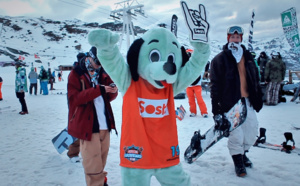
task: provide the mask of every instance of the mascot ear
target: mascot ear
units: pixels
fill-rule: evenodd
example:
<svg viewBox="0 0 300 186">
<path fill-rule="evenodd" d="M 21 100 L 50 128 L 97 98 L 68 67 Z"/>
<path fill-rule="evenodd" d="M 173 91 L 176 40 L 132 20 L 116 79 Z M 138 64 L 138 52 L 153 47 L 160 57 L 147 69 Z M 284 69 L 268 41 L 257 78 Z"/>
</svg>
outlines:
<svg viewBox="0 0 300 186">
<path fill-rule="evenodd" d="M 187 53 L 185 48 L 183 46 L 181 47 L 182 57 L 182 68 L 184 66 L 189 59 L 189 57 Z"/>
<path fill-rule="evenodd" d="M 136 39 L 130 47 L 127 54 L 127 62 L 129 66 L 132 78 L 134 81 L 138 81 L 139 77 L 138 72 L 138 61 L 140 50 L 141 47 L 144 42 L 144 41 L 141 37 L 140 39 Z"/>
</svg>

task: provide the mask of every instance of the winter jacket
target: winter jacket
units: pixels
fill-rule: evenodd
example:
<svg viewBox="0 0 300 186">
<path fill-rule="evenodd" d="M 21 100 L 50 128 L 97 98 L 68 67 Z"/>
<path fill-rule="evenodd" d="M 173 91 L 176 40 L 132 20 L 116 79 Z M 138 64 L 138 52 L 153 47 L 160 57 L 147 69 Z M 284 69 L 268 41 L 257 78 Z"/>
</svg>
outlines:
<svg viewBox="0 0 300 186">
<path fill-rule="evenodd" d="M 26 69 L 21 67 L 19 67 L 16 72 L 15 85 L 15 91 L 18 92 L 25 91 L 23 92 L 28 92 L 27 86 L 27 82 Z"/>
<path fill-rule="evenodd" d="M 41 70 L 39 75 L 39 79 L 42 81 L 48 81 L 49 79 L 49 75 L 47 71 L 42 67 L 41 66 Z"/>
<path fill-rule="evenodd" d="M 267 64 L 265 70 L 265 74 L 264 76 L 266 81 L 269 82 L 280 82 L 284 80 L 285 75 L 286 67 L 284 63 L 281 59 L 277 58 L 275 59 L 271 59 Z"/>
<path fill-rule="evenodd" d="M 263 70 L 264 71 L 265 68 L 267 63 L 269 60 L 269 58 L 267 56 L 263 57 L 260 56 L 258 59 L 258 63 L 260 68 L 261 74 Z"/>
<path fill-rule="evenodd" d="M 99 84 L 93 87 L 89 75 L 81 69 L 78 64 L 70 73 L 68 79 L 68 83 L 67 87 L 68 93 L 68 103 L 69 107 L 68 122 L 68 133 L 74 137 L 81 139 L 90 141 L 93 132 L 96 132 L 95 129 L 99 131 L 99 126 L 96 114 L 94 103 L 94 99 L 102 94 L 103 99 L 105 103 L 105 114 L 108 127 L 108 130 L 115 129 L 116 131 L 114 118 L 110 102 L 116 98 L 119 92 L 113 93 L 106 93 L 104 87 L 99 85 L 103 85 L 109 86 L 113 82 L 103 69 L 101 68 L 99 80 Z"/>
<path fill-rule="evenodd" d="M 223 46 L 223 51 L 213 58 L 211 65 L 210 73 L 211 85 L 212 111 L 214 115 L 221 114 L 230 110 L 238 101 L 241 97 L 240 78 L 237 63 L 230 50 L 228 50 L 228 44 Z M 248 89 L 249 99 L 251 105 L 258 113 L 261 108 L 263 104 L 262 97 L 262 93 L 259 81 L 258 69 L 256 65 L 250 52 L 242 45 L 243 50 L 243 54 L 245 62 L 246 77 L 246 81 Z"/>
<path fill-rule="evenodd" d="M 34 70 L 35 69 L 31 69 L 31 71 L 28 76 L 29 79 L 31 84 L 33 84 L 37 83 L 37 79 L 39 78 L 38 75 Z"/>
</svg>

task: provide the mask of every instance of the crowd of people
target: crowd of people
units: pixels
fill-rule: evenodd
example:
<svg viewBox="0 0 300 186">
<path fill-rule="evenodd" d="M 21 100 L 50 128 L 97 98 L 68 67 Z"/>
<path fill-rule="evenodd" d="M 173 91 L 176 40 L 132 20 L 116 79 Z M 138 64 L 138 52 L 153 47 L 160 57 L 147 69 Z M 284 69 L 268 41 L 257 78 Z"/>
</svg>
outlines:
<svg viewBox="0 0 300 186">
<path fill-rule="evenodd" d="M 50 84 L 50 90 L 55 90 L 53 87 L 53 83 L 55 82 L 55 78 L 51 72 L 51 71 L 50 67 L 47 72 L 42 65 L 40 71 L 38 75 L 36 68 L 32 67 L 30 69 L 28 76 L 27 76 L 26 69 L 21 61 L 16 61 L 18 62 L 15 62 L 16 73 L 15 82 L 15 88 L 16 96 L 19 100 L 21 104 L 21 111 L 18 113 L 22 115 L 29 114 L 25 98 L 25 93 L 28 92 L 27 78 L 29 79 L 29 94 L 32 95 L 37 95 L 38 85 L 38 79 L 40 82 L 40 94 L 47 95 L 48 95 L 48 84 Z M 1 88 L 2 88 L 3 79 L 0 76 L 0 101 L 2 101 L 3 100 Z"/>
</svg>

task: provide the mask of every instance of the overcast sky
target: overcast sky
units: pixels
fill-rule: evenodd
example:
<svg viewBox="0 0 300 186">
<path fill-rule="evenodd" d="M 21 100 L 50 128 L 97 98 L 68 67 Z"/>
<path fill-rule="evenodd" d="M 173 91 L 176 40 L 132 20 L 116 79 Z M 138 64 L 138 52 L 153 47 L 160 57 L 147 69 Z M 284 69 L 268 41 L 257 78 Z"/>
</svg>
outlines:
<svg viewBox="0 0 300 186">
<path fill-rule="evenodd" d="M 280 13 L 292 7 L 296 7 L 298 23 L 300 19 L 300 0 L 200 0 L 185 0 L 191 9 L 197 9 L 197 4 L 202 3 L 206 7 L 207 13 L 207 20 L 210 24 L 210 29 L 209 36 L 211 40 L 217 40 L 225 43 L 227 38 L 226 33 L 228 27 L 234 25 L 238 25 L 243 27 L 245 32 L 244 40 L 248 40 L 248 35 L 251 18 L 251 12 L 254 9 L 256 15 L 254 25 L 254 40 L 265 38 L 283 36 Z M 88 22 L 97 22 L 101 24 L 107 22 L 114 21 L 109 19 L 110 11 L 117 9 L 115 3 L 123 1 L 121 0 L 0 0 L 0 15 L 5 16 L 21 16 L 42 17 L 57 20 L 68 20 L 76 18 Z M 147 18 L 140 17 L 136 20 L 133 20 L 134 24 L 148 29 L 150 25 L 155 25 L 158 23 L 166 23 L 169 27 L 171 23 L 171 18 L 174 13 L 178 16 L 179 33 L 186 33 L 187 29 L 184 22 L 180 5 L 179 0 L 138 0 L 137 2 L 144 5 L 144 10 Z"/>
</svg>

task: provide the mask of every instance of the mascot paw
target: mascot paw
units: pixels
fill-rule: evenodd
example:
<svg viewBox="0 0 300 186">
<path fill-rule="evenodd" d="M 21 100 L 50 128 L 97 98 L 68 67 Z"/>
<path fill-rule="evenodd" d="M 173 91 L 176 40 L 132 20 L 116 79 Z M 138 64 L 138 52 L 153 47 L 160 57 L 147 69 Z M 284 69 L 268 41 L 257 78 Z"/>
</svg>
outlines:
<svg viewBox="0 0 300 186">
<path fill-rule="evenodd" d="M 113 47 L 119 40 L 119 35 L 110 31 L 106 29 L 100 29 L 98 30 L 94 30 L 89 33 L 88 37 L 88 41 L 90 45 L 95 46 L 99 49 L 108 49 L 113 48 Z"/>
</svg>

